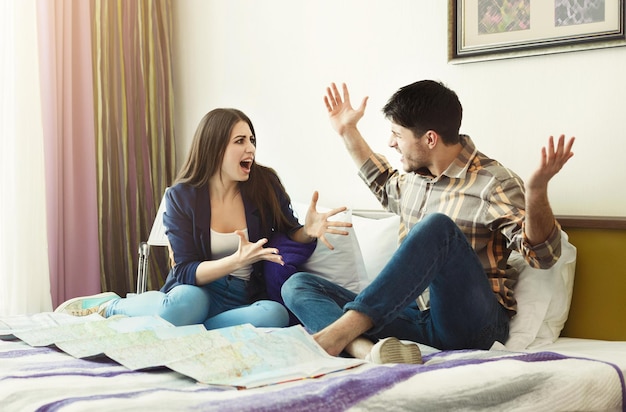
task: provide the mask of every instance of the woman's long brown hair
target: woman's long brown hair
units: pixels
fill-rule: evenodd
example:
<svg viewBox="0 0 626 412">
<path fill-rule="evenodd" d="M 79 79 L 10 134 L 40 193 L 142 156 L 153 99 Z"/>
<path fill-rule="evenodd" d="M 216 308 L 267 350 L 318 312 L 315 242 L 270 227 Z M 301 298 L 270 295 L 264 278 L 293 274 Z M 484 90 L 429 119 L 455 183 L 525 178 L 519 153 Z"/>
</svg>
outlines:
<svg viewBox="0 0 626 412">
<path fill-rule="evenodd" d="M 208 186 L 210 177 L 219 172 L 230 137 L 233 128 L 237 122 L 244 121 L 248 124 L 253 135 L 256 136 L 252 122 L 244 113 L 237 109 L 229 108 L 218 108 L 207 113 L 200 122 L 195 133 L 188 156 L 177 177 L 175 183 L 185 183 L 197 187 Z M 248 180 L 239 184 L 243 196 L 256 204 L 260 212 L 261 226 L 267 230 L 272 228 L 285 233 L 294 227 L 293 222 L 282 212 L 279 195 L 283 196 L 291 203 L 290 199 L 275 170 L 259 164 L 255 161 L 251 169 L 250 175 Z"/>
</svg>

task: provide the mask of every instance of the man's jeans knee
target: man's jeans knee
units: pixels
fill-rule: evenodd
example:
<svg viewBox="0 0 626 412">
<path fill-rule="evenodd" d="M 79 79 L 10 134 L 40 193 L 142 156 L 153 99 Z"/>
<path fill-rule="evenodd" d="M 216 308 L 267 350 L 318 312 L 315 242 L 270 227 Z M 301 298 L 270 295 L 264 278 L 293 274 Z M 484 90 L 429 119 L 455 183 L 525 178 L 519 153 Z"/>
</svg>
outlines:
<svg viewBox="0 0 626 412">
<path fill-rule="evenodd" d="M 310 332 L 316 332 L 329 325 L 343 315 L 343 306 L 355 298 L 356 294 L 344 288 L 314 274 L 303 272 L 298 272 L 290 277 L 282 286 L 281 293 L 285 304 Z"/>
</svg>

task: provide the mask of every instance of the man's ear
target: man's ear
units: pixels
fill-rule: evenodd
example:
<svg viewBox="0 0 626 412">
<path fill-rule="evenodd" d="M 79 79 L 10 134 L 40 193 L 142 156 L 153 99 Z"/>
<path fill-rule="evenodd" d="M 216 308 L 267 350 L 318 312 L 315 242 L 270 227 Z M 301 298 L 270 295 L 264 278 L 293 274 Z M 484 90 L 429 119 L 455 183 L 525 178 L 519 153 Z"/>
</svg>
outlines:
<svg viewBox="0 0 626 412">
<path fill-rule="evenodd" d="M 438 133 L 432 130 L 428 130 L 425 134 L 426 140 L 426 142 L 429 148 L 432 149 L 439 143 L 440 139 L 440 137 Z"/>
</svg>

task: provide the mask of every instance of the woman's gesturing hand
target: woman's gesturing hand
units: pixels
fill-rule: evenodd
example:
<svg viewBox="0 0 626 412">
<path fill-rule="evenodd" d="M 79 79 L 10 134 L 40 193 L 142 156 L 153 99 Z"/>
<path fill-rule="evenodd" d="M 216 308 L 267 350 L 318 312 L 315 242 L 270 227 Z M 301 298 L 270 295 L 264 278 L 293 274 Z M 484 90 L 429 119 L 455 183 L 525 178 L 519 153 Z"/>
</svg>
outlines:
<svg viewBox="0 0 626 412">
<path fill-rule="evenodd" d="M 328 219 L 333 216 L 346 210 L 346 207 L 342 207 L 336 208 L 324 213 L 319 213 L 317 210 L 317 202 L 319 198 L 319 194 L 316 190 L 313 194 L 311 202 L 305 220 L 305 233 L 312 238 L 316 238 L 324 243 L 329 249 L 333 250 L 334 248 L 332 244 L 326 239 L 326 234 L 348 235 L 348 232 L 339 228 L 351 227 L 353 225 L 349 222 L 335 221 L 329 221 Z"/>
<path fill-rule="evenodd" d="M 263 238 L 254 243 L 249 241 L 246 236 L 245 232 L 241 230 L 234 231 L 240 237 L 238 249 L 236 253 L 238 262 L 240 263 L 240 267 L 251 265 L 261 260 L 265 260 L 284 265 L 283 259 L 277 248 L 269 247 L 265 248 L 264 245 L 268 242 L 268 238 Z"/>
</svg>

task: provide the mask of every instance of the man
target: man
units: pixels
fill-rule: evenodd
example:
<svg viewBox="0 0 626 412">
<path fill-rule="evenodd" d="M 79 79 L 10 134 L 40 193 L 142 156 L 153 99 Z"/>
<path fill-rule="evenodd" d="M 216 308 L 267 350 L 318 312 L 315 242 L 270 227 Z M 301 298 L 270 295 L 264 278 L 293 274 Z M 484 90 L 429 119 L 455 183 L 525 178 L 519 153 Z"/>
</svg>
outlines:
<svg viewBox="0 0 626 412">
<path fill-rule="evenodd" d="M 478 151 L 469 137 L 459 134 L 462 116 L 462 107 L 455 92 L 438 82 L 425 80 L 400 88 L 384 106 L 383 112 L 392 124 L 389 145 L 400 153 L 404 173 L 393 170 L 384 157 L 373 152 L 358 130 L 357 124 L 364 114 L 367 96 L 356 110 L 351 105 L 348 89 L 344 83 L 341 94 L 334 82 L 327 90 L 325 102 L 333 128 L 340 135 L 357 166 L 361 177 L 384 207 L 400 216 L 400 246 L 392 258 L 372 283 L 357 295 L 311 274 L 299 273 L 291 277 L 281 289 L 287 306 L 314 335 L 314 339 L 332 356 L 343 352 L 379 363 L 422 363 L 418 346 L 400 339 L 423 343 L 441 349 L 490 348 L 495 341 L 504 343 L 508 337 L 509 319 L 517 312 L 513 290 L 518 274 L 506 263 L 511 251 L 518 249 L 532 267 L 550 268 L 560 257 L 560 227 L 553 214 L 548 199 L 548 182 L 574 154 L 571 150 L 574 140 L 560 136 L 557 143 L 550 137 L 548 147 L 542 149 L 540 165 L 530 177 L 525 187 L 518 175 Z M 428 288 L 430 298 L 429 307 L 418 307 L 417 303 Z"/>
</svg>

